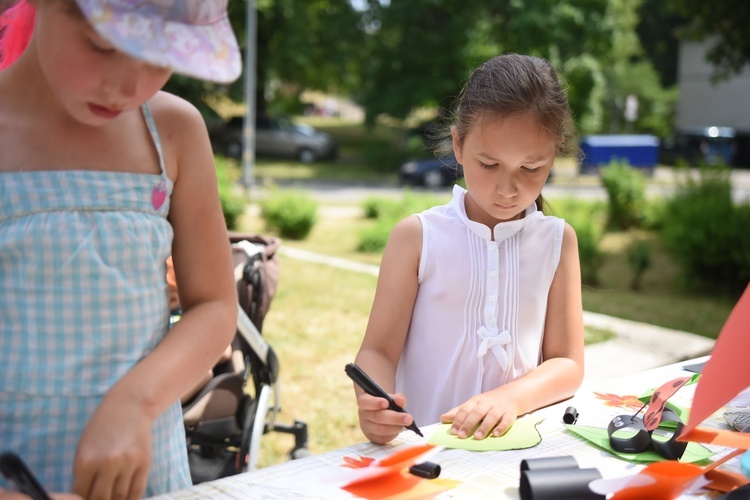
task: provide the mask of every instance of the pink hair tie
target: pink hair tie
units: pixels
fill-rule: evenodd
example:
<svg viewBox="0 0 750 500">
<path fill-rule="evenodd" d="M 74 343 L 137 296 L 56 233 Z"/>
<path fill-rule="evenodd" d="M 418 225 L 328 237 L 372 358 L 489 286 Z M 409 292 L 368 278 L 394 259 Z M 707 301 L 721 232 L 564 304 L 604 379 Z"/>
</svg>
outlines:
<svg viewBox="0 0 750 500">
<path fill-rule="evenodd" d="M 26 47 L 29 41 L 33 30 L 35 15 L 35 9 L 24 0 L 22 0 L 12 7 L 8 9 L 0 15 L 0 71 L 11 65 L 20 55 Z"/>
</svg>

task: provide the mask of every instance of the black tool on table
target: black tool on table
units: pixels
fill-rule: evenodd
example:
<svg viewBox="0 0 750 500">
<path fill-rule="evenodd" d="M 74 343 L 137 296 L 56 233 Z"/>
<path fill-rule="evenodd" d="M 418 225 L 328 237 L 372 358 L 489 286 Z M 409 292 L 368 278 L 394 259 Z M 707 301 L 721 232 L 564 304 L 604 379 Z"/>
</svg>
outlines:
<svg viewBox="0 0 750 500">
<path fill-rule="evenodd" d="M 51 500 L 49 495 L 18 455 L 12 452 L 3 452 L 0 456 L 0 472 L 9 482 L 13 484 L 18 491 L 27 495 L 34 500 Z"/>
</svg>

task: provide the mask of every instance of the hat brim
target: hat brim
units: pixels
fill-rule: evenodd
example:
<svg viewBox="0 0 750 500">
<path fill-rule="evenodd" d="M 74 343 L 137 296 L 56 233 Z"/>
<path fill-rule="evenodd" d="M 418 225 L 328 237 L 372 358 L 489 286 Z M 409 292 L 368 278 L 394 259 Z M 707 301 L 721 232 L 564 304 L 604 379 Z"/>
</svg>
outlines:
<svg viewBox="0 0 750 500">
<path fill-rule="evenodd" d="M 137 59 L 142 60 L 154 65 L 168 68 L 177 73 L 196 78 L 221 83 L 231 83 L 239 77 L 242 71 L 241 55 L 237 42 L 227 15 L 210 24 L 197 25 L 165 20 L 157 16 L 141 13 L 136 10 L 119 11 L 110 4 L 107 9 L 98 12 L 93 9 L 85 10 L 92 5 L 87 2 L 78 2 L 84 15 L 97 33 L 119 50 Z"/>
</svg>

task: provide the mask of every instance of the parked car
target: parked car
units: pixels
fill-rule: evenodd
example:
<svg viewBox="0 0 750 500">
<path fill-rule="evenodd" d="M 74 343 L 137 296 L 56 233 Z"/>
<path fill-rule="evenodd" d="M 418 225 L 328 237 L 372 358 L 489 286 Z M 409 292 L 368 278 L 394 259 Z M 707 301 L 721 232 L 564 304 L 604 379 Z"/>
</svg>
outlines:
<svg viewBox="0 0 750 500">
<path fill-rule="evenodd" d="M 458 179 L 462 177 L 462 171 L 455 158 L 451 155 L 446 157 L 415 158 L 408 161 L 401 165 L 399 171 L 399 175 L 401 184 L 406 185 L 423 186 L 432 189 L 452 185 Z"/>
<path fill-rule="evenodd" d="M 304 163 L 309 163 L 326 159 L 333 159 L 337 158 L 338 148 L 335 140 L 331 135 L 304 124 L 295 124 L 286 117 L 274 117 L 262 116 L 256 118 L 255 141 L 255 153 L 259 156 L 267 156 L 291 158 L 295 158 Z M 210 133 L 215 152 L 236 159 L 241 159 L 244 147 L 243 130 L 244 119 L 241 115 L 229 119 L 219 126 L 215 126 L 210 129 Z"/>
<path fill-rule="evenodd" d="M 732 166 L 736 164 L 736 155 L 738 147 L 735 129 L 728 127 L 722 127 L 713 126 L 709 127 L 700 127 L 686 128 L 677 130 L 673 136 L 669 137 L 663 141 L 659 153 L 659 163 L 673 165 L 683 162 L 689 165 L 696 165 L 700 163 L 714 164 L 721 163 Z"/>
</svg>

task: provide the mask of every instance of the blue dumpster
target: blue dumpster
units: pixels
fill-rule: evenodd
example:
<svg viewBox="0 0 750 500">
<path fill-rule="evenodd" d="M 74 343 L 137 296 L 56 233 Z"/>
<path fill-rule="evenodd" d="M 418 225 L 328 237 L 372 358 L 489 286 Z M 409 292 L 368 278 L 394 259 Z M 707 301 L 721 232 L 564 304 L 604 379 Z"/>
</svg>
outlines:
<svg viewBox="0 0 750 500">
<path fill-rule="evenodd" d="M 655 168 L 658 162 L 659 147 L 660 143 L 658 137 L 650 135 L 590 135 L 584 137 L 581 142 L 581 167 L 584 172 L 604 166 L 615 160 L 628 162 L 631 166 L 640 168 L 649 169 Z"/>
</svg>

